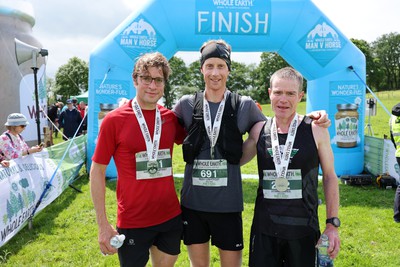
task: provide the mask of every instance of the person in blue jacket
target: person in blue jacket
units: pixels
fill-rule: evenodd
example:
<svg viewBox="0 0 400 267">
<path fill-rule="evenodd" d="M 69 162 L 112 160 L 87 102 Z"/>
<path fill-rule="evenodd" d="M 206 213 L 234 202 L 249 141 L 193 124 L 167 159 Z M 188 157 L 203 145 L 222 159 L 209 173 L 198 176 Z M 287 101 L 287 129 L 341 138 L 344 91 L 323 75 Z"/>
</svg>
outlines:
<svg viewBox="0 0 400 267">
<path fill-rule="evenodd" d="M 67 105 L 67 109 L 61 112 L 59 119 L 59 123 L 61 129 L 62 127 L 64 135 L 62 139 L 67 140 L 73 137 L 79 126 L 82 120 L 82 118 L 79 111 L 75 108 L 71 99 L 66 100 Z M 81 127 L 78 131 L 77 135 L 80 135 L 82 132 Z"/>
</svg>

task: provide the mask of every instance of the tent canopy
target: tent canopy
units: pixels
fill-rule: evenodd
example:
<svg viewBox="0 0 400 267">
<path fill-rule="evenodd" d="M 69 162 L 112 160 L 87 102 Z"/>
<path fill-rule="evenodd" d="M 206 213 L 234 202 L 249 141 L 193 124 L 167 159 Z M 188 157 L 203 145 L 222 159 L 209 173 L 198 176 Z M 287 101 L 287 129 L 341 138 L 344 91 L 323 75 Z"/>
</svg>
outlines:
<svg viewBox="0 0 400 267">
<path fill-rule="evenodd" d="M 73 98 L 75 97 L 78 101 L 78 103 L 82 101 L 84 101 L 87 105 L 88 101 L 88 91 L 83 93 L 80 95 L 70 97 Z"/>
</svg>

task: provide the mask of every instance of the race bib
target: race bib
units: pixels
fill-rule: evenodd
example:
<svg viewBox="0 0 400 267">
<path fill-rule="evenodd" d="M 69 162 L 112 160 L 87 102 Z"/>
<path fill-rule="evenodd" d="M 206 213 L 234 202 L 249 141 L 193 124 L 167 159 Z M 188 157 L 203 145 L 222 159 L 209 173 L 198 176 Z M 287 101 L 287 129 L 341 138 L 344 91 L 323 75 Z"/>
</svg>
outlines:
<svg viewBox="0 0 400 267">
<path fill-rule="evenodd" d="M 138 180 L 149 179 L 153 179 L 165 177 L 172 175 L 172 162 L 170 153 L 170 149 L 162 149 L 158 151 L 157 160 L 153 161 L 149 161 L 146 151 L 139 152 L 135 154 L 136 162 L 136 179 Z"/>
<path fill-rule="evenodd" d="M 279 191 L 276 184 L 277 178 L 278 178 L 275 170 L 263 170 L 263 192 L 264 198 L 269 199 L 302 199 L 302 178 L 300 168 L 295 170 L 287 170 L 286 178 L 288 181 L 287 189 L 284 191 Z"/>
<path fill-rule="evenodd" d="M 193 185 L 199 186 L 212 187 L 216 187 L 227 186 L 228 175 L 227 166 L 227 161 L 224 159 L 220 159 L 216 160 L 195 160 L 193 166 L 193 173 L 192 177 Z"/>
</svg>

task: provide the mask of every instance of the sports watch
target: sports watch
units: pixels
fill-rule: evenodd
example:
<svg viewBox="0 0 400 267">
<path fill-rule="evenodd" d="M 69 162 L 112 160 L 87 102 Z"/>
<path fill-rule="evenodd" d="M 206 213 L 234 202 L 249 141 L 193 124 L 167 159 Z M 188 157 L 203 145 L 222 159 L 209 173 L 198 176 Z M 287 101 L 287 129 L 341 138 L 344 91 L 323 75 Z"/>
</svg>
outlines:
<svg viewBox="0 0 400 267">
<path fill-rule="evenodd" d="M 331 224 L 335 227 L 337 228 L 338 227 L 341 225 L 340 219 L 336 217 L 332 217 L 327 219 L 326 220 L 326 224 L 330 223 Z"/>
</svg>

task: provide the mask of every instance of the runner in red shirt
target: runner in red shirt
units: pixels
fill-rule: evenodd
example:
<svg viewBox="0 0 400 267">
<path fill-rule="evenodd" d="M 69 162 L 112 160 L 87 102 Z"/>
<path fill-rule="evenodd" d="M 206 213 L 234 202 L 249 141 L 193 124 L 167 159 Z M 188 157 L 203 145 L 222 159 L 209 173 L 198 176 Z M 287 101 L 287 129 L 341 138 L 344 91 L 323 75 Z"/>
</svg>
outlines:
<svg viewBox="0 0 400 267">
<path fill-rule="evenodd" d="M 182 231 L 181 211 L 175 189 L 172 173 L 172 155 L 174 143 L 181 143 L 185 135 L 184 131 L 173 112 L 157 104 L 158 100 L 163 96 L 165 83 L 169 76 L 170 70 L 167 59 L 160 53 L 148 53 L 139 58 L 135 65 L 132 76 L 137 93 L 136 98 L 107 114 L 102 122 L 90 172 L 92 198 L 95 209 L 99 232 L 99 241 L 100 249 L 103 254 L 113 254 L 117 252 L 110 244 L 110 239 L 117 234 L 124 234 L 126 238 L 123 245 L 118 250 L 119 259 L 121 266 L 145 266 L 149 258 L 149 249 L 153 263 L 164 262 L 168 266 L 173 266 L 180 251 L 180 242 Z M 117 215 L 117 230 L 108 221 L 105 206 L 105 170 L 112 156 L 114 159 L 118 174 L 117 191 L 118 208 Z"/>
</svg>

